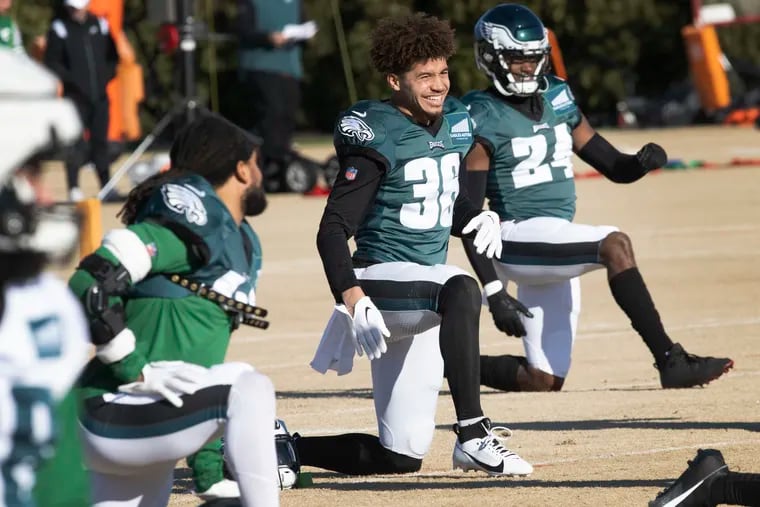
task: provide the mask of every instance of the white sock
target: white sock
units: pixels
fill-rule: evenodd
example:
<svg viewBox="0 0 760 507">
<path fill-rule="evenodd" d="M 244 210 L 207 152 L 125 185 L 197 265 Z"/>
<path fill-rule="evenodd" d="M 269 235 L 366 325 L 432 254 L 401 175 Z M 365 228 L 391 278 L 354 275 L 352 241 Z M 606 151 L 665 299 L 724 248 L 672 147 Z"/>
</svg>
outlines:
<svg viewBox="0 0 760 507">
<path fill-rule="evenodd" d="M 479 417 L 457 421 L 457 422 L 460 427 L 464 426 L 468 426 L 476 423 L 486 418 L 484 417 L 486 416 L 481 416 Z"/>
<path fill-rule="evenodd" d="M 240 487 L 242 504 L 246 507 L 275 507 L 279 505 L 279 487 L 278 464 L 275 446 L 274 428 L 275 416 L 275 397 L 274 388 L 269 378 L 259 372 L 243 372 L 231 387 L 227 414 L 228 420 L 225 435 L 225 450 L 229 452 L 230 465 Z"/>
</svg>

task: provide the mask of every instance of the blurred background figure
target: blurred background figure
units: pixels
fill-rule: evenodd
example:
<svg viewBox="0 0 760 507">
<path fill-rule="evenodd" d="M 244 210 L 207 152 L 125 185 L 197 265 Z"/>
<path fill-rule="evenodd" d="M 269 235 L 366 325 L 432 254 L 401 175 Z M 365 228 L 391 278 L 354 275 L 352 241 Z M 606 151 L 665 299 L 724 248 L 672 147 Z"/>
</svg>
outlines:
<svg viewBox="0 0 760 507">
<path fill-rule="evenodd" d="M 260 164 L 264 173 L 266 191 L 281 191 L 284 187 L 282 179 L 285 169 L 295 156 L 291 149 L 291 145 L 301 100 L 300 84 L 303 77 L 302 43 L 316 34 L 316 24 L 312 22 L 303 23 L 302 0 L 238 0 L 239 68 L 250 106 L 246 127 L 263 139 Z"/>
<path fill-rule="evenodd" d="M 21 34 L 16 23 L 11 14 L 12 0 L 0 0 L 0 48 L 9 48 L 21 52 L 23 49 Z"/>
<path fill-rule="evenodd" d="M 115 75 L 118 58 L 115 45 L 110 33 L 109 25 L 105 18 L 96 17 L 87 11 L 89 0 L 64 0 L 64 10 L 53 20 L 48 34 L 44 62 L 58 77 L 63 85 L 63 95 L 74 102 L 87 133 L 71 150 L 66 160 L 66 176 L 70 201 L 80 201 L 85 197 L 79 187 L 79 169 L 86 163 L 93 162 L 101 187 L 110 179 L 109 169 L 110 163 L 108 149 L 109 105 L 106 86 Z M 113 190 L 103 200 L 109 202 L 124 200 L 122 196 Z"/>
<path fill-rule="evenodd" d="M 89 335 L 79 304 L 62 282 L 42 271 L 48 262 L 65 262 L 77 248 L 78 223 L 70 207 L 54 206 L 51 193 L 41 182 L 40 161 L 54 149 L 76 140 L 82 132 L 76 109 L 70 102 L 56 97 L 57 80 L 41 66 L 22 55 L 5 48 L 0 51 L 0 116 L 3 120 L 0 126 L 0 470 L 0 505 L 19 506 L 43 505 L 52 507 L 89 505 L 87 475 L 83 467 L 82 452 L 77 430 L 77 405 L 70 389 L 87 359 L 89 348 Z"/>
</svg>

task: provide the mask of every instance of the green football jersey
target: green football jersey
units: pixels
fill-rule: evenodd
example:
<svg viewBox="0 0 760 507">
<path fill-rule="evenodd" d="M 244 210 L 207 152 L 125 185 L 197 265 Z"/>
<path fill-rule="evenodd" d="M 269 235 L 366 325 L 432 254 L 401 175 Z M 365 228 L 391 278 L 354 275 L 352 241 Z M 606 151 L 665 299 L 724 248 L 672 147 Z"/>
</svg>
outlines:
<svg viewBox="0 0 760 507">
<path fill-rule="evenodd" d="M 207 367 L 224 362 L 231 334 L 232 319 L 218 304 L 197 296 L 168 280 L 165 274 L 178 273 L 189 279 L 205 283 L 218 292 L 245 303 L 255 303 L 254 288 L 261 265 L 261 248 L 258 238 L 245 222 L 238 227 L 226 208 L 203 178 L 193 177 L 163 185 L 140 210 L 137 223 L 127 227 L 143 241 L 152 258 L 151 271 L 124 299 L 127 325 L 137 337 L 135 351 L 117 363 L 107 365 L 94 357 L 88 364 L 79 384 L 82 398 L 115 391 L 119 385 L 137 376 L 145 362 L 165 360 L 182 360 Z M 82 297 L 94 280 L 86 271 L 78 270 L 69 282 L 76 295 Z M 101 247 L 95 253 L 112 262 L 118 262 L 105 247 Z M 206 263 L 198 263 L 198 257 L 206 258 Z"/>
<path fill-rule="evenodd" d="M 197 267 L 186 277 L 207 285 L 217 292 L 241 302 L 251 304 L 255 302 L 255 284 L 261 265 L 261 249 L 258 237 L 245 220 L 238 226 L 224 204 L 217 196 L 212 187 L 203 177 L 192 175 L 165 184 L 149 198 L 141 208 L 136 218 L 136 223 L 150 221 L 163 224 L 194 246 L 200 256 L 206 259 L 206 263 Z M 188 297 L 189 291 L 169 281 L 163 273 L 153 273 L 136 285 L 130 297 Z"/>
<path fill-rule="evenodd" d="M 470 109 L 474 125 L 474 136 L 487 145 L 491 153 L 491 166 L 488 174 L 486 194 L 490 209 L 498 213 L 502 220 L 525 219 L 536 217 L 555 217 L 572 220 L 574 216 L 576 196 L 572 164 L 572 131 L 581 122 L 581 114 L 569 87 L 563 80 L 550 75 L 548 88 L 542 95 L 544 111 L 540 121 L 531 120 L 489 91 L 472 91 L 461 99 Z"/>
<path fill-rule="evenodd" d="M 378 262 L 412 262 L 424 265 L 445 263 L 455 201 L 459 192 L 459 173 L 461 161 L 472 145 L 472 124 L 467 110 L 459 100 L 450 97 L 445 100 L 442 122 L 438 131 L 432 131 L 419 125 L 388 102 L 372 100 L 358 102 L 340 115 L 336 123 L 334 142 L 338 155 L 362 154 L 381 161 L 386 169 L 375 198 L 355 236 L 357 248 L 354 258 Z M 346 169 L 346 177 L 350 180 L 357 169 L 350 167 Z"/>
</svg>

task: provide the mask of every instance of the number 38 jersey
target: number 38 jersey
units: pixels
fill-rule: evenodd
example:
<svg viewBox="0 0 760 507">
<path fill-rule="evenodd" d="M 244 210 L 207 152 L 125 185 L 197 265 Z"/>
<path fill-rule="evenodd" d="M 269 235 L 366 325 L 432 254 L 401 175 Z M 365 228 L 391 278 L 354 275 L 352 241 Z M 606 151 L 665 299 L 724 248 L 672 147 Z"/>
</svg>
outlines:
<svg viewBox="0 0 760 507">
<path fill-rule="evenodd" d="M 459 193 L 459 178 L 460 164 L 473 142 L 471 119 L 465 107 L 459 100 L 450 97 L 445 100 L 443 118 L 427 129 L 420 125 L 387 102 L 374 100 L 360 101 L 340 115 L 336 123 L 334 142 L 339 157 L 358 155 L 376 160 L 385 166 L 386 170 L 378 189 L 377 194 L 355 236 L 357 247 L 354 258 L 378 262 L 412 262 L 424 265 L 445 263 L 455 201 Z M 350 181 L 356 168 L 348 167 L 345 175 Z"/>
<path fill-rule="evenodd" d="M 543 116 L 537 121 L 528 118 L 490 91 L 472 91 L 461 99 L 469 107 L 474 125 L 474 134 L 478 141 L 485 143 L 491 152 L 491 167 L 488 174 L 486 195 L 489 200 L 489 208 L 499 214 L 501 220 L 525 219 L 541 216 L 555 217 L 572 220 L 575 213 L 575 202 L 576 198 L 572 164 L 572 140 L 571 133 L 581 121 L 581 115 L 568 85 L 561 79 L 550 75 L 548 89 L 542 94 Z"/>
</svg>

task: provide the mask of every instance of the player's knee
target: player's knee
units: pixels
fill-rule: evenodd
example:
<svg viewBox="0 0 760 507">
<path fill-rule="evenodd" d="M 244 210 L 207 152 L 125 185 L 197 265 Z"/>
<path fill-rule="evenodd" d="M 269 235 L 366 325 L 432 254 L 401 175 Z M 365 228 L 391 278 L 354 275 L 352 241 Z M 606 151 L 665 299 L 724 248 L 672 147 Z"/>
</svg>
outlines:
<svg viewBox="0 0 760 507">
<path fill-rule="evenodd" d="M 613 264 L 620 264 L 633 265 L 634 261 L 633 248 L 632 243 L 628 235 L 619 231 L 610 233 L 602 242 L 600 249 L 600 255 L 604 263 L 608 265 Z"/>
<path fill-rule="evenodd" d="M 524 391 L 539 392 L 560 391 L 564 382 L 564 378 L 533 368 L 529 368 L 527 371 L 526 385 L 522 386 Z"/>
<path fill-rule="evenodd" d="M 455 311 L 458 313 L 466 313 L 479 314 L 482 301 L 479 286 L 476 280 L 470 276 L 466 275 L 456 275 L 447 280 L 442 288 L 439 300 L 439 313 L 444 313 L 447 311 Z"/>
<path fill-rule="evenodd" d="M 228 362 L 212 366 L 209 370 L 214 383 L 221 384 L 233 384 L 242 374 L 256 371 L 251 365 L 241 362 Z"/>
<path fill-rule="evenodd" d="M 389 473 L 393 473 L 402 474 L 418 472 L 421 468 L 422 463 L 422 459 L 409 456 L 391 451 L 386 449 L 386 463 L 388 467 Z"/>
<path fill-rule="evenodd" d="M 253 400 L 260 404 L 274 405 L 275 395 L 275 391 L 274 386 L 270 378 L 259 372 L 251 369 L 242 372 L 232 384 L 230 392 L 230 405 L 233 406 L 238 402 L 249 403 Z"/>
</svg>

